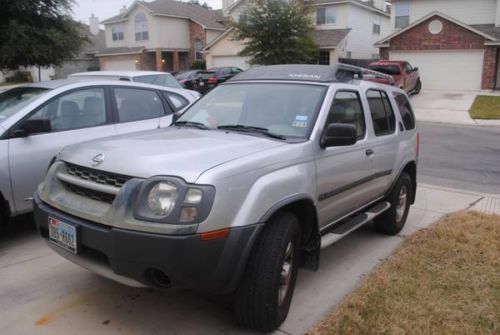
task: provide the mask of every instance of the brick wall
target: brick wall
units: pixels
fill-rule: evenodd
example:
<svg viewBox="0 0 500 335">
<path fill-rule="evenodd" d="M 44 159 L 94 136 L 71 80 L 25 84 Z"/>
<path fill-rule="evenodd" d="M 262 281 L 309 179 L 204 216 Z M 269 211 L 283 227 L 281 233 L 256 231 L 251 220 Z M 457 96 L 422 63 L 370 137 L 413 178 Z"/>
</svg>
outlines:
<svg viewBox="0 0 500 335">
<path fill-rule="evenodd" d="M 405 32 L 393 38 L 390 42 L 390 50 L 429 50 L 471 49 L 484 49 L 485 38 L 449 21 L 445 20 L 438 16 L 434 16 Z M 438 20 L 444 25 L 441 33 L 435 35 L 429 32 L 428 25 L 434 20 Z"/>
<path fill-rule="evenodd" d="M 157 70 L 156 66 L 155 53 L 153 52 L 144 52 L 140 54 L 139 61 L 139 70 L 149 71 L 153 71 Z"/>
<path fill-rule="evenodd" d="M 482 82 L 481 89 L 495 89 L 497 69 L 498 63 L 497 65 L 498 53 L 498 48 L 494 47 L 486 47 L 484 56 L 483 71 L 482 78 Z"/>
<path fill-rule="evenodd" d="M 190 67 L 193 62 L 194 62 L 195 56 L 194 44 L 197 38 L 202 42 L 204 48 L 207 45 L 206 40 L 206 33 L 202 26 L 192 21 L 190 21 L 190 51 L 188 54 L 188 63 Z M 205 55 L 203 53 L 202 55 L 202 59 L 205 59 Z"/>
</svg>

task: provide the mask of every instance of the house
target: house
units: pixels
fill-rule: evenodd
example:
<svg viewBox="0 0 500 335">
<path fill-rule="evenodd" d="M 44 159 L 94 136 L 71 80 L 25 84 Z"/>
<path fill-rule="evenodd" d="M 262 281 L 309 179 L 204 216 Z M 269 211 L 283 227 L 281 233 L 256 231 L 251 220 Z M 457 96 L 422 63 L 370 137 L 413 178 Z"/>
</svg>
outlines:
<svg viewBox="0 0 500 335">
<path fill-rule="evenodd" d="M 391 25 L 393 32 L 376 43 L 383 58 L 397 60 L 406 60 L 419 69 L 423 87 L 428 89 L 467 90 L 492 89 L 500 88 L 500 79 L 498 71 L 500 40 L 500 0 L 392 0 Z"/>
<path fill-rule="evenodd" d="M 55 79 L 62 79 L 73 73 L 90 71 L 91 70 L 95 70 L 99 68 L 99 61 L 96 54 L 105 49 L 105 34 L 104 30 L 100 29 L 98 19 L 93 13 L 90 19 L 90 26 L 82 23 L 75 23 L 77 24 L 82 36 L 87 37 L 88 43 L 84 44 L 77 56 L 73 59 L 65 62 L 60 66 L 55 67 L 54 72 Z"/>
<path fill-rule="evenodd" d="M 205 56 L 201 52 L 204 47 L 228 29 L 222 22 L 222 12 L 204 7 L 198 4 L 169 0 L 157 0 L 150 2 L 136 1 L 130 7 L 121 9 L 120 14 L 101 22 L 105 27 L 106 48 L 98 54 L 101 70 L 143 70 L 176 71 L 188 69 L 197 60 L 204 60 Z"/>
<path fill-rule="evenodd" d="M 313 8 L 311 19 L 315 25 L 314 40 L 320 49 L 318 60 L 319 64 L 332 64 L 338 62 L 339 58 L 375 59 L 379 57 L 378 50 L 373 44 L 382 37 L 390 32 L 390 14 L 385 0 L 373 0 L 369 1 L 353 0 L 312 0 L 308 2 Z M 235 40 L 230 29 L 206 46 L 204 50 L 208 67 L 221 66 L 235 66 L 248 69 L 248 60 L 237 55 L 244 47 L 244 43 Z M 223 0 L 223 16 L 238 21 L 239 17 L 246 7 L 251 4 L 251 0 Z"/>
</svg>

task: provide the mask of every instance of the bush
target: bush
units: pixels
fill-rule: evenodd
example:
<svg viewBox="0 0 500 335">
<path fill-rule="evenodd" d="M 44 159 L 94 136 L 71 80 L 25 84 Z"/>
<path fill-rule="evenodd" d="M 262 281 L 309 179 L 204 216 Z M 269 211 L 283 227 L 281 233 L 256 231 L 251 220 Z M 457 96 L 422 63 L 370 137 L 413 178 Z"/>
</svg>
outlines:
<svg viewBox="0 0 500 335">
<path fill-rule="evenodd" d="M 11 76 L 6 78 L 6 82 L 13 83 L 28 82 L 32 82 L 33 80 L 30 72 L 28 71 L 16 71 L 14 75 Z"/>
<path fill-rule="evenodd" d="M 196 69 L 205 70 L 206 68 L 206 62 L 203 60 L 195 60 L 191 66 L 191 69 Z"/>
</svg>

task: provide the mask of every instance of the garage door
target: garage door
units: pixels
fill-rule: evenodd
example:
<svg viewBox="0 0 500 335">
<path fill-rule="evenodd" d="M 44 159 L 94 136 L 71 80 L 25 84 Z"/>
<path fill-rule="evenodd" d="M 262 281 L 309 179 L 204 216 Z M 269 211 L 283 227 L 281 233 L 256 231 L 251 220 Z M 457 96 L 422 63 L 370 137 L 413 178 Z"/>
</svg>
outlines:
<svg viewBox="0 0 500 335">
<path fill-rule="evenodd" d="M 125 59 L 115 60 L 111 59 L 103 61 L 102 64 L 101 62 L 102 66 L 101 70 L 114 71 L 132 71 L 136 70 L 136 67 L 135 62 L 133 58 L 129 59 Z"/>
<path fill-rule="evenodd" d="M 422 83 L 424 89 L 461 90 L 480 90 L 481 84 L 484 50 L 469 50 L 471 51 L 455 50 L 450 51 L 444 50 L 438 51 L 416 51 L 409 52 L 395 51 L 390 53 L 390 60 L 404 60 L 409 62 L 413 67 L 418 67 Z"/>
<path fill-rule="evenodd" d="M 227 67 L 227 66 L 240 68 L 244 70 L 248 69 L 249 67 L 248 63 L 246 62 L 247 58 L 246 57 L 232 56 L 213 56 L 213 67 Z"/>
</svg>

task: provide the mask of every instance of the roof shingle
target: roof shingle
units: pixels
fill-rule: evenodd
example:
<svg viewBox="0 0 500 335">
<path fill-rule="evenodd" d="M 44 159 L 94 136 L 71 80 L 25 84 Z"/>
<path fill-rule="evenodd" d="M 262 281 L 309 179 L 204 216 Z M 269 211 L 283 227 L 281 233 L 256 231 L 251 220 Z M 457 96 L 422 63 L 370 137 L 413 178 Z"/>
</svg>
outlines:
<svg viewBox="0 0 500 335">
<path fill-rule="evenodd" d="M 336 47 L 347 35 L 351 29 L 332 29 L 330 30 L 315 30 L 313 34 L 313 39 L 316 44 L 320 47 Z"/>
</svg>

